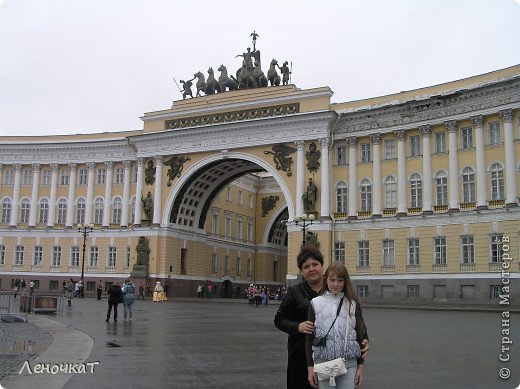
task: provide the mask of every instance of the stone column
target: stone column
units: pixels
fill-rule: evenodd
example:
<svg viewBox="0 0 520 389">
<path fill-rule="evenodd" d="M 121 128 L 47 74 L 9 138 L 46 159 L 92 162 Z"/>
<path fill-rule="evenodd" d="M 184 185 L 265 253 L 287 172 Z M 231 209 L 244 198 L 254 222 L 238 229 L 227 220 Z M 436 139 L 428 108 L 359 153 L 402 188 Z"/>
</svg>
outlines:
<svg viewBox="0 0 520 389">
<path fill-rule="evenodd" d="M 67 201 L 68 205 L 68 209 L 74 209 L 75 197 L 76 179 L 76 175 L 77 163 L 69 163 L 69 182 L 68 199 Z M 74 218 L 74 212 L 67 212 L 66 223 L 66 227 L 73 228 Z M 88 206 L 85 203 L 85 217 L 86 215 L 86 211 Z"/>
<path fill-rule="evenodd" d="M 0 163 L 0 188 L 2 187 L 2 183 L 3 169 L 3 164 Z"/>
<path fill-rule="evenodd" d="M 303 206 L 303 197 L 305 185 L 304 178 L 305 171 L 304 152 L 305 142 L 300 140 L 294 142 L 297 148 L 296 161 L 296 197 L 295 201 L 296 207 L 295 212 L 295 216 L 299 216 L 303 215 L 304 211 Z"/>
<path fill-rule="evenodd" d="M 373 145 L 373 198 L 372 217 L 382 217 L 382 191 L 381 184 L 382 186 L 381 177 L 381 153 L 380 149 L 381 137 L 379 133 L 370 136 L 371 141 Z"/>
<path fill-rule="evenodd" d="M 471 117 L 473 125 L 475 128 L 475 136 L 476 158 L 476 178 L 477 200 L 477 208 L 488 208 L 487 199 L 487 190 L 484 145 L 483 116 L 481 115 Z"/>
<path fill-rule="evenodd" d="M 393 132 L 398 141 L 397 148 L 398 159 L 397 164 L 398 171 L 397 184 L 397 190 L 398 204 L 397 215 L 407 215 L 406 197 L 407 181 L 406 172 L 406 168 L 405 139 L 405 130 L 398 130 Z"/>
<path fill-rule="evenodd" d="M 322 170 L 321 179 L 321 206 L 320 213 L 321 217 L 328 218 L 330 217 L 330 167 L 329 154 L 330 138 L 324 138 L 319 140 L 322 147 L 321 150 L 321 166 Z"/>
<path fill-rule="evenodd" d="M 515 154 L 515 144 L 513 132 L 513 113 L 511 109 L 500 111 L 500 116 L 504 123 L 504 138 L 505 160 L 505 178 L 506 200 L 506 206 L 513 207 L 518 205 L 517 198 L 516 166 L 515 163 L 516 159 Z"/>
<path fill-rule="evenodd" d="M 161 194 L 162 186 L 163 157 L 164 156 L 155 156 L 156 164 L 156 175 L 155 188 L 153 210 L 153 224 L 159 227 L 161 219 L 160 220 L 161 214 L 161 204 L 162 198 Z"/>
<path fill-rule="evenodd" d="M 353 219 L 357 218 L 357 198 L 358 194 L 357 175 L 357 164 L 356 160 L 357 156 L 357 149 L 356 147 L 357 141 L 356 137 L 348 137 L 347 140 L 349 147 L 349 177 L 348 200 L 348 218 Z"/>
<path fill-rule="evenodd" d="M 144 165 L 144 158 L 137 158 L 137 173 L 136 192 L 135 215 L 134 226 L 141 226 L 141 221 L 142 203 L 141 199 L 143 195 L 142 192 L 143 185 Z"/>
<path fill-rule="evenodd" d="M 10 223 L 9 223 L 11 227 L 16 227 L 18 218 L 18 209 L 20 192 L 21 178 L 21 171 L 22 165 L 18 163 L 13 165 L 15 172 L 13 190 L 13 198 L 10 219 Z"/>
<path fill-rule="evenodd" d="M 96 164 L 94 162 L 90 162 L 86 164 L 88 168 L 87 190 L 86 209 L 85 218 L 85 222 L 84 224 L 88 225 L 92 223 L 92 210 L 93 202 L 94 184 L 95 168 Z"/>
<path fill-rule="evenodd" d="M 38 206 L 38 198 L 40 170 L 40 163 L 32 163 L 33 173 L 33 177 L 31 197 L 31 205 L 29 218 L 29 222 L 28 227 L 36 227 L 36 222 Z"/>
<path fill-rule="evenodd" d="M 431 140 L 431 125 L 425 125 L 418 128 L 422 132 L 423 154 L 423 186 L 424 190 L 423 195 L 423 214 L 432 214 L 432 169 L 431 146 L 430 142 Z"/>
<path fill-rule="evenodd" d="M 59 164 L 51 164 L 51 183 L 49 205 L 49 214 L 47 226 L 49 227 L 53 227 L 55 223 L 56 219 L 57 209 L 57 192 L 58 174 L 58 170 Z M 67 209 L 67 213 L 69 212 L 73 212 L 73 210 Z"/>
<path fill-rule="evenodd" d="M 458 162 L 457 139 L 457 133 L 458 127 L 456 121 L 451 121 L 444 123 L 449 133 L 449 212 L 459 211 L 459 175 Z"/>
<path fill-rule="evenodd" d="M 111 161 L 105 162 L 106 172 L 105 190 L 104 199 L 104 205 L 103 216 L 102 227 L 110 227 L 110 216 L 112 200 L 111 198 L 112 194 L 112 190 L 113 170 L 112 172 L 113 163 Z"/>
<path fill-rule="evenodd" d="M 123 161 L 124 167 L 124 182 L 123 191 L 122 210 L 121 221 L 120 226 L 124 227 L 128 227 L 129 211 L 130 185 L 131 167 L 132 166 L 131 161 Z"/>
</svg>

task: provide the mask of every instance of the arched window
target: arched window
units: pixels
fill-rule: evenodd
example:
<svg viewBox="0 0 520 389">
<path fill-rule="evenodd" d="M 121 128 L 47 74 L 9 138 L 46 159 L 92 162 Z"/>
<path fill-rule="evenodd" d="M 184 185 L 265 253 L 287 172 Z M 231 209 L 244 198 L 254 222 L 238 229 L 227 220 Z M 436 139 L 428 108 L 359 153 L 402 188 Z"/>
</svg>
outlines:
<svg viewBox="0 0 520 389">
<path fill-rule="evenodd" d="M 387 177 L 386 177 L 384 182 L 385 198 L 385 208 L 397 208 L 397 182 L 395 177 L 393 176 L 389 176 Z"/>
<path fill-rule="evenodd" d="M 462 178 L 463 200 L 464 203 L 468 203 L 475 202 L 475 173 L 472 167 L 467 167 L 462 170 Z"/>
<path fill-rule="evenodd" d="M 447 175 L 445 171 L 440 171 L 435 175 L 436 197 L 436 206 L 448 205 L 448 194 Z"/>
<path fill-rule="evenodd" d="M 26 198 L 22 200 L 22 201 L 20 213 L 20 224 L 28 224 L 29 222 L 30 208 L 30 200 Z"/>
<path fill-rule="evenodd" d="M 505 198 L 504 193 L 504 185 L 503 168 L 500 163 L 495 163 L 490 167 L 491 183 L 491 200 L 502 200 Z"/>
<path fill-rule="evenodd" d="M 336 191 L 336 212 L 341 213 L 347 212 L 347 196 L 348 190 L 347 186 L 344 182 L 340 182 L 337 186 Z"/>
<path fill-rule="evenodd" d="M 122 207 L 122 203 L 121 198 L 117 197 L 116 197 L 113 202 L 112 219 L 112 223 L 116 224 L 120 224 L 121 222 Z"/>
<path fill-rule="evenodd" d="M 3 224 L 7 224 L 10 222 L 10 218 L 12 206 L 11 201 L 9 198 L 5 198 L 2 202 L 2 210 L 1 221 Z"/>
<path fill-rule="evenodd" d="M 43 199 L 40 201 L 39 214 L 39 223 L 41 224 L 45 224 L 48 222 L 49 208 L 49 203 L 47 199 Z"/>
<path fill-rule="evenodd" d="M 410 192 L 411 208 L 422 208 L 422 181 L 421 176 L 417 173 L 413 173 L 410 178 Z"/>
<path fill-rule="evenodd" d="M 86 204 L 85 199 L 81 198 L 77 200 L 76 207 L 76 223 L 81 224 L 85 223 L 85 218 Z"/>
<path fill-rule="evenodd" d="M 57 224 L 64 224 L 66 220 L 67 208 L 67 200 L 62 198 L 58 202 Z"/>
<path fill-rule="evenodd" d="M 371 183 L 369 179 L 363 179 L 361 182 L 360 186 L 361 198 L 361 211 L 371 211 L 372 203 L 372 190 Z"/>
<path fill-rule="evenodd" d="M 104 206 L 104 202 L 102 198 L 98 198 L 95 200 L 94 213 L 94 223 L 97 224 L 102 224 L 103 218 Z"/>
</svg>

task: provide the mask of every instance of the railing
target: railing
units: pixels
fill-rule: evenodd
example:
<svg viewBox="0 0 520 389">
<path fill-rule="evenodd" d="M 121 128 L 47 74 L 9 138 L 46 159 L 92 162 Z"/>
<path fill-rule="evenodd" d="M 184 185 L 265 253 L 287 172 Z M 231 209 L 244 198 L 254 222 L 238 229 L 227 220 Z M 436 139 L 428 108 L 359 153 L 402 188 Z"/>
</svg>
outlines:
<svg viewBox="0 0 520 389">
<path fill-rule="evenodd" d="M 87 272 L 97 273 L 98 271 L 98 267 L 96 266 L 87 266 Z"/>
<path fill-rule="evenodd" d="M 31 271 L 36 272 L 41 272 L 42 270 L 42 266 L 40 265 L 32 265 L 31 267 Z"/>
<path fill-rule="evenodd" d="M 79 265 L 77 266 L 69 266 L 68 269 L 69 272 L 78 273 L 80 272 L 80 268 Z"/>
<path fill-rule="evenodd" d="M 461 263 L 460 266 L 460 271 L 463 272 L 475 272 L 475 264 L 473 263 Z"/>
<path fill-rule="evenodd" d="M 433 207 L 433 211 L 437 213 L 443 213 L 448 212 L 448 205 L 446 204 L 444 205 L 434 205 Z"/>
<path fill-rule="evenodd" d="M 406 272 L 409 273 L 419 273 L 420 271 L 420 265 L 416 264 L 407 264 L 406 267 Z"/>
<path fill-rule="evenodd" d="M 387 208 L 383 209 L 383 216 L 395 216 L 397 211 L 396 208 Z"/>
<path fill-rule="evenodd" d="M 417 215 L 422 213 L 422 208 L 420 207 L 411 207 L 407 209 L 408 213 L 408 214 L 413 215 Z"/>
<path fill-rule="evenodd" d="M 505 200 L 491 200 L 488 202 L 489 206 L 490 207 L 503 207 L 505 204 Z"/>
<path fill-rule="evenodd" d="M 382 265 L 381 268 L 381 273 L 395 273 L 395 265 Z"/>
<path fill-rule="evenodd" d="M 433 264 L 432 267 L 432 272 L 435 273 L 446 273 L 447 271 L 447 264 Z"/>
<path fill-rule="evenodd" d="M 51 265 L 50 268 L 50 272 L 60 272 L 61 270 L 61 266 L 59 265 Z"/>
<path fill-rule="evenodd" d="M 114 266 L 106 266 L 105 268 L 105 272 L 108 273 L 115 273 L 116 271 L 116 267 Z"/>
<path fill-rule="evenodd" d="M 489 271 L 492 272 L 501 272 L 502 270 L 502 262 L 490 262 L 489 265 Z"/>
<path fill-rule="evenodd" d="M 334 214 L 334 218 L 338 220 L 345 219 L 349 218 L 348 217 L 348 213 L 344 212 L 335 212 Z"/>
<path fill-rule="evenodd" d="M 372 214 L 372 212 L 370 211 L 358 211 L 358 218 L 364 219 L 365 218 L 370 218 Z"/>
<path fill-rule="evenodd" d="M 23 271 L 23 265 L 13 265 L 12 267 L 12 271 Z"/>
<path fill-rule="evenodd" d="M 460 205 L 459 206 L 461 211 L 466 211 L 475 209 L 477 207 L 476 202 L 467 202 L 465 203 L 460 203 Z"/>
<path fill-rule="evenodd" d="M 370 272 L 370 266 L 356 266 L 356 273 L 359 274 L 369 274 Z"/>
</svg>

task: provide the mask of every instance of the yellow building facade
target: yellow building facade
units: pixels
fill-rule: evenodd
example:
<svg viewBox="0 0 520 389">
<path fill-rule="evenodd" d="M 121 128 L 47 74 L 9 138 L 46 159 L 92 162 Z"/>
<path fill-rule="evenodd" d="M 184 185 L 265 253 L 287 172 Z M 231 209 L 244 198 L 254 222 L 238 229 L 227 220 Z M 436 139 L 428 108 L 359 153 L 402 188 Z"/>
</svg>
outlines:
<svg viewBox="0 0 520 389">
<path fill-rule="evenodd" d="M 331 105 L 332 90 L 328 87 L 302 90 L 292 85 L 232 91 L 173 102 L 171 108 L 143 114 L 143 130 L 89 135 L 30 137 L 0 137 L 0 288 L 11 289 L 16 279 L 36 280 L 40 290 L 61 290 L 63 281 L 84 275 L 88 293 L 100 279 L 106 284 L 132 275 L 140 284 L 158 279 L 168 284 L 173 296 L 194 296 L 198 284 L 212 283 L 221 297 L 242 296 L 249 283 L 266 284 L 272 289 L 297 281 L 296 256 L 306 233 L 310 232 L 329 263 L 336 260 L 345 262 L 361 296 L 366 302 L 463 304 L 519 304 L 520 211 L 518 205 L 520 189 L 520 65 L 486 74 L 404 93 Z M 312 207 L 306 201 L 310 181 L 317 187 Z M 302 222 L 294 222 L 305 213 L 315 218 L 302 232 Z M 77 224 L 94 226 L 86 238 L 78 232 Z"/>
</svg>

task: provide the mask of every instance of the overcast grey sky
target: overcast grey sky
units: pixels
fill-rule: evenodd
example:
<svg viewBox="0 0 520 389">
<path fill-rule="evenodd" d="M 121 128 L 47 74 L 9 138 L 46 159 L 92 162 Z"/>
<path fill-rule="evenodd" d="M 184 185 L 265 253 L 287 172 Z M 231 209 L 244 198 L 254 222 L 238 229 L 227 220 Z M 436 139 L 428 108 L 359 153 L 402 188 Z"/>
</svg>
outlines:
<svg viewBox="0 0 520 389">
<path fill-rule="evenodd" d="M 520 0 L 284 0 L 235 1 L 161 0 L 0 0 L 0 135 L 40 135 L 85 133 L 142 129 L 140 118 L 144 112 L 166 109 L 181 96 L 172 79 L 188 79 L 199 70 L 205 73 L 211 65 L 215 70 L 221 63 L 234 72 L 241 64 L 241 58 L 234 58 L 252 44 L 250 34 L 254 29 L 259 35 L 256 48 L 262 52 L 262 67 L 266 74 L 269 60 L 274 57 L 281 63 L 286 60 L 293 63 L 292 82 L 300 88 L 328 86 L 334 91 L 333 102 L 345 102 L 438 84 L 520 64 Z"/>
</svg>

